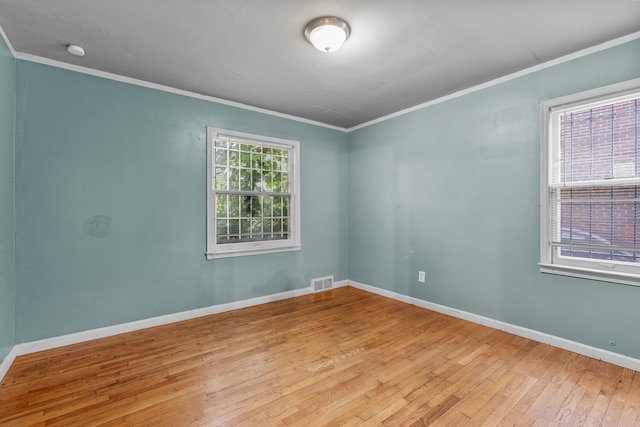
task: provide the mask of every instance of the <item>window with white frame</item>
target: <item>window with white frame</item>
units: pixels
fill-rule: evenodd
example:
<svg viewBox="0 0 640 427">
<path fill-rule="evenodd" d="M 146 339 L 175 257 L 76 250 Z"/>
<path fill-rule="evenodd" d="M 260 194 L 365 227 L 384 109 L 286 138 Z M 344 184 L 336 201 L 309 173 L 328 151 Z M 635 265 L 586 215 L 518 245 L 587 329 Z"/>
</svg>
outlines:
<svg viewBox="0 0 640 427">
<path fill-rule="evenodd" d="M 207 259 L 297 250 L 300 250 L 299 157 L 299 142 L 207 127 Z"/>
<path fill-rule="evenodd" d="M 546 272 L 629 284 L 640 285 L 640 79 L 548 101 L 542 103 L 541 182 L 541 271 Z"/>
</svg>

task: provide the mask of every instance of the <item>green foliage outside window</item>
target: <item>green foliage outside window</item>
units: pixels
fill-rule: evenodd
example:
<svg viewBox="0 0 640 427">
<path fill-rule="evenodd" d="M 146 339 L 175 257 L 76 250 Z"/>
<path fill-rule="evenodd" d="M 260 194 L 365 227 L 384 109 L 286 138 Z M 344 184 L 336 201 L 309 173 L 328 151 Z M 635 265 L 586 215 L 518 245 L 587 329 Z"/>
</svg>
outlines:
<svg viewBox="0 0 640 427">
<path fill-rule="evenodd" d="M 285 239 L 289 238 L 289 214 L 291 197 L 289 191 L 289 150 L 268 146 L 243 143 L 230 140 L 220 139 L 215 141 L 214 150 L 215 173 L 214 178 L 217 240 L 217 244 L 257 241 Z"/>
</svg>

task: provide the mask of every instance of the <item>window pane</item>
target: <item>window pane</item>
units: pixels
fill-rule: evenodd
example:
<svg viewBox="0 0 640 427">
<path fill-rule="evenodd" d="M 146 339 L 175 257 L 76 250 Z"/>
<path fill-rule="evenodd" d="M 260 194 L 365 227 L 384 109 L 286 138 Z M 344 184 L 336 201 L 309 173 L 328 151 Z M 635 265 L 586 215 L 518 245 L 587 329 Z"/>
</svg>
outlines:
<svg viewBox="0 0 640 427">
<path fill-rule="evenodd" d="M 240 166 L 240 153 L 237 151 L 230 151 L 229 154 L 229 165 L 232 166 L 236 167 Z"/>
<path fill-rule="evenodd" d="M 289 193 L 289 164 L 291 148 L 274 148 L 271 143 L 253 144 L 244 140 L 230 140 L 220 139 L 214 141 L 213 148 L 212 170 L 214 179 L 213 192 L 215 199 L 215 217 L 216 243 L 221 244 L 230 244 L 246 242 L 288 239 L 292 237 L 289 232 L 289 206 L 291 199 L 289 195 L 281 196 L 266 195 L 265 192 Z"/>
<path fill-rule="evenodd" d="M 229 222 L 229 233 L 230 235 L 235 237 L 239 237 L 240 231 L 240 220 L 236 219 L 230 219 Z"/>
<path fill-rule="evenodd" d="M 271 196 L 266 196 L 262 198 L 263 217 L 271 217 L 273 214 L 273 209 L 272 211 L 273 205 L 273 197 Z"/>
<path fill-rule="evenodd" d="M 228 240 L 228 225 L 226 220 L 222 220 L 218 219 L 216 223 L 217 231 L 217 239 L 218 243 Z"/>
<path fill-rule="evenodd" d="M 227 157 L 227 153 L 228 153 L 226 149 L 216 148 L 215 153 L 215 161 L 216 165 L 221 166 L 225 166 L 228 164 Z"/>
<path fill-rule="evenodd" d="M 640 247 L 640 202 L 638 198 L 640 191 L 640 186 L 613 187 L 564 188 L 560 190 L 560 196 L 555 202 L 554 217 L 560 218 L 560 230 L 555 230 L 554 234 L 560 237 L 559 243 L 580 245 L 580 247 L 563 247 L 560 254 L 564 256 L 638 263 L 640 260 L 639 253 L 632 249 Z M 585 245 L 597 246 L 597 248 L 584 248 Z"/>
<path fill-rule="evenodd" d="M 217 229 L 217 240 L 219 244 L 243 241 L 260 241 L 284 239 L 288 239 L 288 220 L 287 215 L 290 198 L 279 196 L 253 196 L 225 195 L 217 194 L 216 199 Z"/>
<path fill-rule="evenodd" d="M 240 189 L 239 177 L 240 173 L 240 169 L 236 167 L 231 167 L 229 170 L 229 189 L 233 191 L 236 191 Z"/>
<path fill-rule="evenodd" d="M 253 196 L 255 197 L 251 197 L 251 217 L 254 218 L 261 217 L 262 213 L 261 198 L 257 196 Z"/>
<path fill-rule="evenodd" d="M 251 170 L 249 169 L 240 169 L 240 190 L 243 191 L 250 191 L 252 190 L 251 185 Z"/>
<path fill-rule="evenodd" d="M 250 153 L 246 152 L 242 152 L 240 155 L 240 166 L 244 168 L 250 168 L 251 164 L 251 160 L 250 162 L 251 157 Z"/>
<path fill-rule="evenodd" d="M 631 100 L 560 115 L 561 182 L 578 182 L 619 178 L 638 178 L 638 100 Z"/>
<path fill-rule="evenodd" d="M 639 177 L 638 98 L 558 115 L 560 123 L 558 147 L 560 154 L 560 183 L 568 183 L 569 186 L 554 190 L 552 198 L 552 216 L 553 240 L 564 245 L 559 250 L 562 256 L 614 261 L 640 262 L 636 248 L 640 248 L 639 227 L 640 222 L 639 187 L 634 185 L 571 187 L 572 183 L 580 183 Z"/>
<path fill-rule="evenodd" d="M 246 219 L 242 219 L 244 220 L 241 220 L 241 232 L 243 240 L 248 239 L 251 235 L 251 224 L 250 220 Z"/>
<path fill-rule="evenodd" d="M 272 213 L 274 217 L 278 217 L 282 216 L 283 197 L 274 197 L 273 200 L 273 213 Z"/>
<path fill-rule="evenodd" d="M 224 218 L 228 217 L 228 196 L 223 194 L 224 195 L 218 194 L 216 197 L 216 214 L 217 218 Z"/>
<path fill-rule="evenodd" d="M 273 191 L 273 172 L 269 171 L 264 171 L 262 177 L 262 183 L 264 191 L 269 192 L 269 191 Z"/>
<path fill-rule="evenodd" d="M 269 147 L 266 152 L 267 153 L 263 153 L 262 160 L 262 168 L 265 172 L 266 171 L 272 170 L 272 159 L 271 150 Z"/>
<path fill-rule="evenodd" d="M 227 177 L 227 168 L 217 167 L 215 169 L 215 175 L 214 179 L 215 179 L 214 187 L 218 190 L 227 190 L 228 188 Z"/>
<path fill-rule="evenodd" d="M 273 156 L 272 159 L 272 170 L 276 171 L 280 171 L 282 167 L 282 157 L 280 156 Z"/>
<path fill-rule="evenodd" d="M 272 174 L 272 190 L 275 192 L 283 192 L 282 177 L 282 173 L 277 172 Z"/>
<path fill-rule="evenodd" d="M 262 174 L 260 170 L 253 170 L 252 175 L 252 182 L 251 187 L 252 191 L 263 191 L 262 184 Z"/>
<path fill-rule="evenodd" d="M 248 196 L 243 196 L 242 199 L 242 204 L 240 214 L 240 216 L 245 217 L 250 217 L 251 215 L 251 203 L 252 197 Z"/>
<path fill-rule="evenodd" d="M 239 217 L 240 200 L 240 196 L 234 195 L 233 195 L 229 197 L 229 207 L 228 209 L 229 213 L 229 217 Z"/>
</svg>

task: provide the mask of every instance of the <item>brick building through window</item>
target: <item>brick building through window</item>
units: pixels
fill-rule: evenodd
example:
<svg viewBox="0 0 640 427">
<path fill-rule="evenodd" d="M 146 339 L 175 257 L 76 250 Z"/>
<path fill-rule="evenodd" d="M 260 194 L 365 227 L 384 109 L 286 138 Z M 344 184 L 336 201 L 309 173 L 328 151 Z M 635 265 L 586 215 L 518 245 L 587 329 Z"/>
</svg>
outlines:
<svg viewBox="0 0 640 427">
<path fill-rule="evenodd" d="M 561 230 L 555 230 L 562 243 L 573 245 L 562 248 L 561 255 L 566 256 L 640 263 L 640 253 L 630 249 L 640 247 L 640 211 L 638 201 L 640 187 L 632 182 L 640 176 L 640 160 L 638 146 L 639 124 L 640 120 L 639 99 L 631 99 L 620 102 L 559 114 L 559 176 L 554 178 L 558 187 L 556 213 L 560 218 Z M 592 245 L 597 247 L 590 248 L 580 245 Z"/>
</svg>

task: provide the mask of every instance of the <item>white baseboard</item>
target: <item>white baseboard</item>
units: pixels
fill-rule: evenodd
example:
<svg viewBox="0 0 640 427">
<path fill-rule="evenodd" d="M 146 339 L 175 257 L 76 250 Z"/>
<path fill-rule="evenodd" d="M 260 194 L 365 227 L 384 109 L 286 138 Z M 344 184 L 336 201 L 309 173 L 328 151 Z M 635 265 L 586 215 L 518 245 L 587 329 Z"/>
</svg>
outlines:
<svg viewBox="0 0 640 427">
<path fill-rule="evenodd" d="M 18 344 L 15 347 L 18 355 L 22 355 L 106 337 L 148 328 L 182 321 L 243 308 L 304 295 L 311 293 L 311 288 L 303 288 L 275 294 L 239 301 L 200 308 L 131 322 L 61 336 L 30 342 Z"/>
<path fill-rule="evenodd" d="M 361 283 L 349 280 L 348 284 L 353 287 L 383 296 L 462 319 L 547 344 L 576 353 L 640 372 L 640 360 L 638 359 L 616 353 L 559 337 L 542 332 L 508 323 L 446 306 L 441 305 Z"/>
<path fill-rule="evenodd" d="M 16 346 L 13 346 L 7 355 L 0 364 L 0 384 L 18 354 L 17 353 Z"/>
<path fill-rule="evenodd" d="M 333 288 L 336 288 L 345 286 L 349 286 L 349 280 L 344 280 L 340 281 L 334 281 L 333 286 Z"/>
<path fill-rule="evenodd" d="M 31 342 L 16 344 L 0 364 L 0 382 L 3 378 L 17 356 L 28 354 L 115 335 L 219 313 L 309 294 L 312 288 L 303 288 L 290 291 L 234 302 L 185 311 L 117 325 L 100 328 Z M 333 288 L 350 286 L 363 290 L 410 304 L 490 327 L 570 351 L 614 364 L 640 372 L 640 360 L 559 337 L 475 314 L 452 308 L 350 280 L 334 281 Z"/>
<path fill-rule="evenodd" d="M 222 304 L 165 315 L 131 322 L 44 339 L 15 345 L 0 365 L 0 382 L 17 356 L 28 354 L 92 340 L 148 328 L 210 315 L 271 302 L 304 295 L 312 293 L 310 287 L 240 301 Z M 333 288 L 345 286 L 349 284 L 348 280 L 334 281 Z"/>
</svg>

